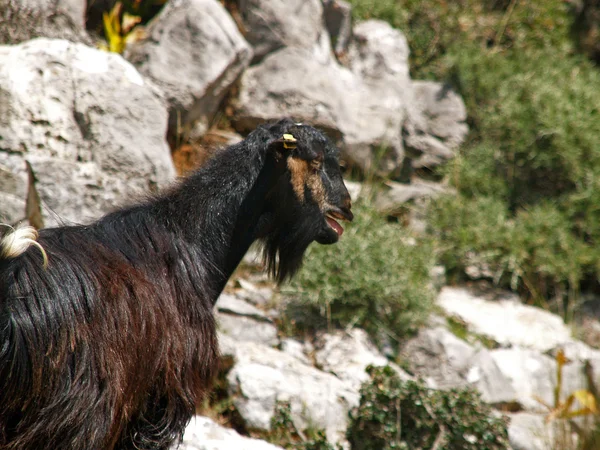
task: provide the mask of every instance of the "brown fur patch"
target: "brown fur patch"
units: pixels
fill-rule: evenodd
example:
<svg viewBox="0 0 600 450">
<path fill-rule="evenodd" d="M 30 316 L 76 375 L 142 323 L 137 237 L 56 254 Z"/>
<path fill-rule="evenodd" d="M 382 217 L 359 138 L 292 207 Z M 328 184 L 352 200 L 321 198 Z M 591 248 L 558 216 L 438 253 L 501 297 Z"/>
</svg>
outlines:
<svg viewBox="0 0 600 450">
<path fill-rule="evenodd" d="M 305 200 L 305 196 L 304 192 L 309 172 L 308 162 L 304 160 L 297 158 L 290 157 L 287 161 L 287 165 L 291 175 L 291 181 L 293 189 L 297 197 L 302 204 Z"/>
<path fill-rule="evenodd" d="M 318 204 L 322 212 L 325 208 L 326 203 L 326 195 L 325 188 L 323 184 L 322 180 L 318 172 L 313 172 L 308 177 L 307 184 L 311 191 L 313 197 Z"/>
<path fill-rule="evenodd" d="M 313 197 L 322 211 L 326 203 L 326 197 L 325 190 L 321 178 L 316 170 L 320 165 L 319 163 L 311 162 L 297 158 L 289 157 L 287 163 L 289 171 L 290 169 L 292 187 L 298 199 L 303 203 L 305 200 L 305 187 L 309 188 Z"/>
</svg>

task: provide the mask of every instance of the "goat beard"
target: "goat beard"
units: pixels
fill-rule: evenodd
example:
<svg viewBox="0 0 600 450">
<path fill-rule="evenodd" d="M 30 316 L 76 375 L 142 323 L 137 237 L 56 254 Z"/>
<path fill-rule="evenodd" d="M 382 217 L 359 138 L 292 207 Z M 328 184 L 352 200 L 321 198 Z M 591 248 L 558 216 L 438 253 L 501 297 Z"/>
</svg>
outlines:
<svg viewBox="0 0 600 450">
<path fill-rule="evenodd" d="M 269 272 L 280 284 L 294 276 L 300 268 L 302 264 L 304 254 L 309 245 L 314 241 L 320 230 L 320 226 L 307 218 L 288 226 L 279 223 L 263 240 L 263 256 Z"/>
</svg>

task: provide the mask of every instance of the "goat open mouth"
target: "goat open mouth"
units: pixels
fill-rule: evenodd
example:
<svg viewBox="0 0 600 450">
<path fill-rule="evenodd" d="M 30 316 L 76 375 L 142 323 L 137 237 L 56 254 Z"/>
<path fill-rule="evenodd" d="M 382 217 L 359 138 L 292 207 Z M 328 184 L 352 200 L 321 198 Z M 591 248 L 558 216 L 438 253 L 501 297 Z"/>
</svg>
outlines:
<svg viewBox="0 0 600 450">
<path fill-rule="evenodd" d="M 342 235 L 344 231 L 343 227 L 339 223 L 337 220 L 348 221 L 352 221 L 353 217 L 352 213 L 348 210 L 349 211 L 335 210 L 330 210 L 325 214 L 325 218 L 328 225 L 331 228 L 337 233 L 338 237 Z"/>
</svg>

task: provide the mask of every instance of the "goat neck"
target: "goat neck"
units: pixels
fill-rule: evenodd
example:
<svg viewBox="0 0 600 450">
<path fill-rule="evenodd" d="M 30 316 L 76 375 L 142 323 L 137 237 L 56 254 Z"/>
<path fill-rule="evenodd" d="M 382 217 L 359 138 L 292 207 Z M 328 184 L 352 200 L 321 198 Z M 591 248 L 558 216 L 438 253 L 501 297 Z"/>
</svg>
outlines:
<svg viewBox="0 0 600 450">
<path fill-rule="evenodd" d="M 207 266 L 207 279 L 212 291 L 218 295 L 256 237 L 256 233 L 269 191 L 275 184 L 282 171 L 277 169 L 280 165 L 269 151 L 267 143 L 271 135 L 265 130 L 259 128 L 245 140 L 220 152 L 211 160 L 155 205 L 163 210 L 156 213 L 158 217 L 168 218 L 168 227 L 172 229 L 200 253 Z"/>
</svg>

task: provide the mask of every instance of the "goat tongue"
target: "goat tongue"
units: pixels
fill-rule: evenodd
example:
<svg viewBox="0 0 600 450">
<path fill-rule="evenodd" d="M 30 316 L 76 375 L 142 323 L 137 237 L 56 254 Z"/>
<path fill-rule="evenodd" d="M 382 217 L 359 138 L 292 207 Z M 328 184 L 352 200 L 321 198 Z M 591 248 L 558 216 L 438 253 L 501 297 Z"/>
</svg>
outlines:
<svg viewBox="0 0 600 450">
<path fill-rule="evenodd" d="M 340 236 L 342 235 L 344 231 L 341 225 L 335 220 L 329 217 L 326 217 L 327 222 L 330 227 Z"/>
</svg>

